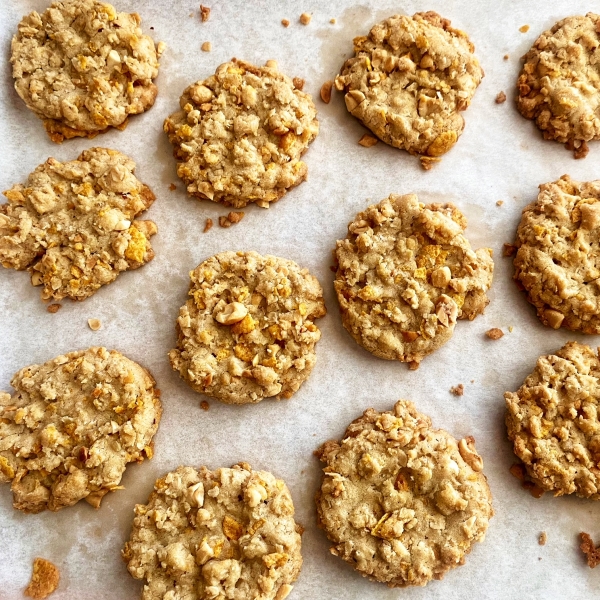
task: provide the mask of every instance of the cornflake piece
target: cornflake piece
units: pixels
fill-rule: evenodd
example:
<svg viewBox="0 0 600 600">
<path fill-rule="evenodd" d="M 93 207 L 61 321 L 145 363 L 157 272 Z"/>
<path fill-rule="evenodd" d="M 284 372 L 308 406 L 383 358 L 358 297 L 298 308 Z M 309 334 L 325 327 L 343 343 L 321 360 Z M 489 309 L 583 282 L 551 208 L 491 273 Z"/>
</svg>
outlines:
<svg viewBox="0 0 600 600">
<path fill-rule="evenodd" d="M 501 104 L 505 102 L 507 98 L 507 97 L 504 91 L 502 91 L 498 93 L 495 99 L 496 104 Z"/>
<path fill-rule="evenodd" d="M 282 25 L 287 28 L 290 24 L 290 21 L 287 19 L 282 19 L 281 22 Z"/>
<path fill-rule="evenodd" d="M 320 95 L 321 99 L 324 103 L 329 104 L 331 99 L 331 94 L 334 81 L 330 80 L 325 82 L 322 86 L 320 91 Z"/>
<path fill-rule="evenodd" d="M 588 533 L 582 532 L 581 533 L 582 545 L 581 543 L 580 548 L 587 557 L 587 563 L 590 568 L 595 568 L 600 562 L 600 548 L 596 548 L 593 541 L 591 537 Z"/>
<path fill-rule="evenodd" d="M 497 340 L 504 336 L 504 335 L 503 331 L 499 328 L 493 328 L 485 332 L 486 336 L 490 339 L 495 340 Z"/>
<path fill-rule="evenodd" d="M 88 324 L 91 330 L 93 331 L 97 331 L 101 329 L 102 325 L 101 321 L 99 319 L 93 318 L 92 319 L 88 319 Z"/>
<path fill-rule="evenodd" d="M 207 218 L 205 224 L 205 226 L 203 232 L 206 233 L 213 227 L 213 221 L 211 218 Z"/>
<path fill-rule="evenodd" d="M 546 544 L 547 540 L 547 533 L 544 531 L 540 533 L 538 540 L 538 544 L 542 546 L 543 546 Z"/>
<path fill-rule="evenodd" d="M 30 582 L 23 594 L 36 600 L 43 600 L 55 591 L 58 586 L 60 578 L 60 573 L 58 569 L 54 564 L 47 560 L 42 558 L 34 558 L 33 570 Z"/>
<path fill-rule="evenodd" d="M 464 386 L 462 383 L 452 387 L 451 386 L 450 391 L 451 393 L 456 396 L 463 396 L 464 394 Z"/>
<path fill-rule="evenodd" d="M 200 18 L 202 22 L 206 22 L 209 20 L 211 9 L 210 7 L 205 6 L 201 4 L 200 7 Z"/>
<path fill-rule="evenodd" d="M 358 144 L 364 147 L 371 147 L 377 144 L 379 140 L 375 137 L 368 134 L 364 134 L 360 139 L 358 142 Z"/>
<path fill-rule="evenodd" d="M 230 211 L 227 216 L 219 216 L 219 225 L 224 228 L 229 228 L 232 224 L 236 224 L 242 220 L 245 214 L 244 212 L 238 212 Z"/>
<path fill-rule="evenodd" d="M 201 50 L 204 52 L 210 52 L 212 48 L 211 43 L 210 41 L 205 41 L 201 46 Z"/>
<path fill-rule="evenodd" d="M 302 13 L 299 19 L 301 24 L 305 25 L 305 26 L 309 24 L 310 23 L 312 18 L 312 14 L 310 13 Z"/>
<path fill-rule="evenodd" d="M 53 303 L 55 304 L 51 304 L 47 307 L 47 311 L 50 313 L 55 314 L 61 307 L 61 305 L 59 304 Z"/>
</svg>

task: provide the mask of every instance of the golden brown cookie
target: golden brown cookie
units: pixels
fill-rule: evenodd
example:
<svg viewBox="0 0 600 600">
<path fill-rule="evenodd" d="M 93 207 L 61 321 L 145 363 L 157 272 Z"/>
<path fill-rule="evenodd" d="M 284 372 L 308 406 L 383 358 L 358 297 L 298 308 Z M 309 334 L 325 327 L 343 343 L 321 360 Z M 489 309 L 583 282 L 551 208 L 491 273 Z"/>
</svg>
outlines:
<svg viewBox="0 0 600 600">
<path fill-rule="evenodd" d="M 141 32 L 139 14 L 118 13 L 112 5 L 98 0 L 57 0 L 42 14 L 33 12 L 23 18 L 12 41 L 11 58 L 16 91 L 26 104 L 44 123 L 47 133 L 55 143 L 75 137 L 93 137 L 111 127 L 125 128 L 128 115 L 142 113 L 153 105 L 158 91 L 153 82 L 158 73 L 158 54 L 152 39 Z"/>
<path fill-rule="evenodd" d="M 10 382 L 15 391 L 12 395 L 0 392 L 0 482 L 11 483 L 15 508 L 31 513 L 37 513 L 47 509 L 56 511 L 84 499 L 97 509 L 106 493 L 117 489 L 128 462 L 140 462 L 153 456 L 153 437 L 157 430 L 162 410 L 154 379 L 145 369 L 116 351 L 109 351 L 104 348 L 91 348 L 60 356 L 41 365 L 31 365 L 20 370 Z"/>
<path fill-rule="evenodd" d="M 193 196 L 236 207 L 243 207 L 253 202 L 265 208 L 282 197 L 288 190 L 306 179 L 308 170 L 301 157 L 318 134 L 319 128 L 314 104 L 310 95 L 296 88 L 292 79 L 278 71 L 275 61 L 270 61 L 263 67 L 256 67 L 248 62 L 234 60 L 219 66 L 213 76 L 190 85 L 184 92 L 180 100 L 181 109 L 165 120 L 164 129 L 174 147 L 174 155 L 178 162 L 177 172 L 186 184 L 188 192 Z"/>
<path fill-rule="evenodd" d="M 538 316 L 543 324 L 556 329 L 562 327 L 590 334 L 600 334 L 600 180 L 589 182 L 578 182 L 565 175 L 557 181 L 540 185 L 540 192 L 536 201 L 528 205 L 523 211 L 514 246 L 518 250 L 514 259 L 514 279 L 526 292 L 528 301 L 536 307 Z"/>
<path fill-rule="evenodd" d="M 316 496 L 318 523 L 333 543 L 330 552 L 348 562 L 365 577 L 385 583 L 391 587 L 424 586 L 432 579 L 441 579 L 447 571 L 462 564 L 476 541 L 483 541 L 492 513 L 491 494 L 483 470 L 483 461 L 475 449 L 472 436 L 458 442 L 446 431 L 432 428 L 430 418 L 417 411 L 411 401 L 399 400 L 392 411 L 379 413 L 370 408 L 348 427 L 342 440 L 326 442 L 316 453 L 325 466 L 321 488 Z"/>
<path fill-rule="evenodd" d="M 474 53 L 474 47 L 465 33 L 450 26 L 450 22 L 432 11 L 408 16 L 395 15 L 372 27 L 368 35 L 354 38 L 355 56 L 346 61 L 335 81 L 336 88 L 344 93 L 347 110 L 386 143 L 404 149 L 412 154 L 432 158 L 439 157 L 451 149 L 463 131 L 464 121 L 461 112 L 467 109 L 484 74 Z"/>
<path fill-rule="evenodd" d="M 131 536 L 122 553 L 132 577 L 146 580 L 142 596 L 143 600 L 169 600 L 182 597 L 188 600 L 238 599 L 285 600 L 299 574 L 302 563 L 300 526 L 295 523 L 292 498 L 285 483 L 266 471 L 255 471 L 246 463 L 240 463 L 230 468 L 221 468 L 214 471 L 181 466 L 158 480 L 146 505 L 136 504 Z"/>
<path fill-rule="evenodd" d="M 414 369 L 425 356 L 442 346 L 452 335 L 457 319 L 473 319 L 482 312 L 489 301 L 486 295 L 492 281 L 493 265 L 491 248 L 484 248 L 474 251 L 463 234 L 467 220 L 453 204 L 421 204 L 415 194 L 401 196 L 394 195 L 358 214 L 348 227 L 348 238 L 337 242 L 335 253 L 338 265 L 334 284 L 340 306 L 344 326 L 357 343 L 380 358 L 409 362 Z"/>
<path fill-rule="evenodd" d="M 524 64 L 517 83 L 518 91 L 517 105 L 519 111 L 524 117 L 534 120 L 546 139 L 555 140 L 566 145 L 568 149 L 573 150 L 576 158 L 584 158 L 588 152 L 587 141 L 600 139 L 600 15 L 588 13 L 584 16 L 572 16 L 561 20 L 550 29 L 541 34 L 524 58 Z"/>
</svg>

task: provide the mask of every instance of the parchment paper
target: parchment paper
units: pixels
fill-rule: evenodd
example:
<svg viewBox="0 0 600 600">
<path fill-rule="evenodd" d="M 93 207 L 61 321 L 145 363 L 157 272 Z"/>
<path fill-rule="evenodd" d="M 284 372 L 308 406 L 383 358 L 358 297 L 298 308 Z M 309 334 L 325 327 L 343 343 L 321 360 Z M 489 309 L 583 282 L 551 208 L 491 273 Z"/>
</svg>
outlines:
<svg viewBox="0 0 600 600">
<path fill-rule="evenodd" d="M 160 96 L 147 114 L 132 118 L 127 130 L 57 145 L 49 141 L 40 122 L 14 93 L 8 58 L 11 38 L 22 15 L 48 6 L 43 0 L 2 0 L 1 20 L 0 151 L 0 187 L 7 190 L 49 157 L 73 160 L 82 149 L 98 145 L 119 149 L 136 159 L 138 176 L 154 190 L 158 199 L 145 216 L 157 222 L 160 232 L 152 240 L 157 258 L 139 271 L 127 273 L 83 303 L 64 302 L 59 313 L 49 314 L 25 273 L 0 268 L 0 389 L 10 391 L 9 379 L 21 367 L 95 344 L 117 349 L 151 370 L 162 392 L 164 415 L 157 435 L 154 459 L 128 468 L 122 482 L 126 489 L 107 496 L 97 512 L 84 502 L 56 513 L 27 515 L 13 509 L 9 485 L 0 486 L 0 599 L 18 599 L 29 579 L 33 557 L 44 556 L 61 568 L 61 584 L 53 600 L 139 599 L 142 584 L 129 576 L 119 552 L 129 536 L 134 504 L 146 502 L 156 477 L 180 465 L 229 466 L 241 460 L 282 477 L 291 488 L 298 519 L 307 529 L 303 537 L 304 568 L 289 600 L 430 599 L 489 598 L 516 599 L 560 598 L 585 599 L 600 596 L 600 570 L 590 571 L 578 549 L 580 531 L 588 531 L 600 541 L 600 504 L 575 498 L 532 498 L 507 471 L 515 459 L 505 435 L 503 391 L 516 390 L 541 354 L 557 350 L 571 338 L 597 346 L 598 338 L 544 328 L 512 281 L 512 261 L 502 257 L 502 243 L 513 240 L 521 209 L 537 196 L 537 186 L 567 173 L 580 181 L 599 178 L 600 143 L 591 144 L 590 156 L 578 162 L 558 143 L 544 141 L 535 126 L 518 114 L 513 103 L 520 58 L 540 33 L 565 16 L 600 9 L 600 3 L 579 0 L 381 1 L 205 0 L 212 10 L 209 22 L 200 23 L 197 1 L 117 0 L 117 9 L 140 12 L 145 32 L 168 44 L 157 81 Z M 476 545 L 464 565 L 423 589 L 394 590 L 366 580 L 329 552 L 328 539 L 317 529 L 313 497 L 320 482 L 320 465 L 312 453 L 324 441 L 341 436 L 346 426 L 366 408 L 387 409 L 400 397 L 409 398 L 438 425 L 458 436 L 475 435 L 494 498 L 495 514 L 484 542 Z M 451 341 L 411 372 L 404 364 L 379 360 L 360 348 L 343 329 L 332 286 L 331 251 L 355 213 L 393 193 L 417 193 L 422 201 L 454 201 L 469 219 L 467 234 L 474 247 L 492 246 L 496 263 L 490 306 L 475 322 L 460 322 Z M 293 259 L 316 274 L 324 288 L 329 314 L 318 323 L 322 331 L 317 364 L 310 378 L 291 400 L 230 407 L 211 400 L 207 413 L 199 407 L 204 397 L 192 391 L 171 369 L 166 354 L 175 344 L 174 322 L 188 290 L 188 272 L 213 253 L 228 250 L 251 249 Z M 226 208 L 188 198 L 179 179 L 162 122 L 175 109 L 184 86 L 213 73 L 217 65 L 236 56 L 260 64 L 274 58 L 286 74 L 303 78 L 318 107 L 321 132 L 305 156 L 310 179 L 267 210 L 252 206 L 241 223 L 226 230 L 215 225 Z M 322 82 L 332 78 L 352 50 L 352 37 L 366 34 L 371 25 L 391 15 L 434 9 L 469 34 L 486 75 L 466 115 L 466 130 L 457 144 L 430 173 L 423 171 L 415 158 L 381 143 L 367 150 L 356 143 L 366 130 L 346 112 L 340 93 L 327 106 L 317 98 Z M 499 341 L 488 340 L 483 333 L 492 327 L 501 327 L 506 335 Z M 96 333 L 88 328 L 87 318 L 100 318 L 104 327 Z M 297 20 L 302 12 L 313 12 L 312 22 L 304 27 Z M 463 382 L 464 397 L 450 395 L 449 388 Z M 216 222 L 209 234 L 201 233 L 207 216 Z M 498 106 L 493 99 L 504 89 L 509 101 Z M 538 546 L 539 532 L 547 531 L 547 546 Z M 199 51 L 203 41 L 212 42 L 212 53 Z M 292 21 L 287 29 L 280 24 L 282 17 Z"/>
</svg>

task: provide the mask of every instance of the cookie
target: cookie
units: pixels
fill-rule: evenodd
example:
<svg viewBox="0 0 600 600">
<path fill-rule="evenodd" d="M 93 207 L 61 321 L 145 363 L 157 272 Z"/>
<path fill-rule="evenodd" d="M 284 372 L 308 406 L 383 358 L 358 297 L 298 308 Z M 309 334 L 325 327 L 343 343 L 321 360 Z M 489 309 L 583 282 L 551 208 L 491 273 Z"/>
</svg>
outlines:
<svg viewBox="0 0 600 600">
<path fill-rule="evenodd" d="M 559 21 L 550 29 L 541 34 L 524 58 L 524 64 L 517 83 L 518 92 L 517 105 L 519 111 L 525 118 L 533 120 L 542 132 L 545 139 L 554 140 L 565 144 L 568 149 L 573 150 L 576 158 L 583 158 L 588 152 L 588 141 L 600 138 L 600 75 L 598 54 L 600 45 L 600 15 L 589 13 L 584 16 L 572 16 Z"/>
<path fill-rule="evenodd" d="M 252 202 L 266 208 L 307 178 L 307 167 L 301 158 L 319 132 L 316 110 L 310 95 L 295 88 L 292 79 L 278 71 L 275 61 L 269 61 L 265 67 L 256 67 L 248 63 L 234 59 L 219 66 L 213 76 L 195 83 L 185 89 L 180 100 L 181 109 L 165 120 L 164 129 L 174 147 L 174 155 L 178 162 L 177 174 L 186 183 L 188 193 L 200 199 L 205 199 L 235 207 L 243 207 Z"/>
<path fill-rule="evenodd" d="M 103 148 L 92 148 L 83 152 L 76 160 L 62 163 L 51 157 L 32 172 L 25 184 L 17 184 L 3 194 L 8 198 L 8 203 L 0 204 L 0 262 L 4 267 L 30 271 L 33 286 L 42 286 L 42 299 L 60 300 L 66 297 L 76 300 L 83 300 L 97 291 L 102 286 L 115 280 L 122 271 L 138 268 L 153 259 L 154 253 L 150 244 L 150 237 L 158 231 L 154 222 L 134 220 L 138 215 L 150 207 L 155 198 L 150 189 L 136 178 L 134 161 L 120 152 Z"/>
<path fill-rule="evenodd" d="M 556 329 L 562 327 L 590 334 L 600 334 L 600 290 L 598 286 L 600 259 L 600 180 L 589 182 L 578 182 L 565 175 L 557 181 L 539 186 L 540 192 L 536 201 L 528 205 L 523 211 L 514 246 L 517 250 L 514 260 L 514 278 L 527 295 L 528 301 L 536 307 L 538 316 L 543 324 Z"/>
<path fill-rule="evenodd" d="M 16 91 L 30 109 L 41 119 L 50 138 L 56 143 L 75 137 L 93 137 L 111 127 L 124 128 L 130 115 L 144 112 L 153 105 L 157 94 L 157 89 L 153 82 L 158 73 L 158 54 L 152 39 L 141 32 L 139 14 L 117 13 L 113 5 L 95 0 L 60 0 L 55 2 L 43 13 L 32 12 L 21 20 L 11 46 L 11 62 Z"/>
<path fill-rule="evenodd" d="M 183 597 L 187 600 L 222 599 L 246 600 L 252 598 L 263 600 L 282 600 L 288 596 L 299 574 L 302 563 L 301 550 L 301 527 L 295 523 L 292 498 L 285 483 L 266 471 L 255 471 L 246 463 L 240 463 L 230 468 L 221 468 L 214 471 L 181 466 L 158 480 L 146 505 L 136 504 L 132 533 L 122 553 L 132 577 L 147 580 L 142 596 L 144 600 L 170 600 Z"/>
<path fill-rule="evenodd" d="M 368 35 L 354 38 L 354 57 L 347 60 L 335 80 L 336 89 L 344 92 L 347 110 L 385 143 L 423 157 L 439 157 L 451 149 L 463 131 L 464 119 L 460 113 L 467 109 L 484 74 L 474 53 L 474 47 L 465 33 L 450 27 L 450 21 L 431 11 L 410 16 L 395 15 L 372 27 Z"/>
<path fill-rule="evenodd" d="M 542 490 L 551 491 L 557 496 L 573 493 L 583 498 L 600 499 L 600 473 L 597 466 L 600 461 L 600 427 L 597 414 L 599 409 L 600 391 L 600 362 L 598 356 L 589 346 L 570 341 L 556 353 L 540 357 L 533 372 L 528 376 L 517 392 L 508 392 L 504 395 L 507 409 L 506 422 L 509 440 L 513 443 L 514 452 L 522 461 L 530 477 Z"/>
<path fill-rule="evenodd" d="M 28 513 L 37 513 L 46 509 L 57 511 L 84 499 L 97 509 L 105 494 L 120 488 L 119 484 L 127 463 L 151 458 L 153 453 L 153 437 L 158 427 L 162 410 L 154 380 L 145 369 L 116 351 L 109 351 L 104 348 L 91 348 L 60 356 L 41 365 L 31 365 L 17 372 L 10 383 L 16 391 L 11 395 L 0 391 L 0 482 L 11 483 L 15 508 Z"/>
<path fill-rule="evenodd" d="M 493 265 L 491 249 L 485 248 L 474 251 L 463 234 L 467 220 L 453 204 L 421 204 L 415 194 L 399 196 L 394 195 L 358 214 L 348 227 L 348 238 L 337 242 L 335 253 L 338 265 L 334 284 L 340 306 L 343 324 L 358 344 L 380 358 L 409 362 L 414 369 L 425 356 L 442 346 L 452 335 L 457 319 L 473 319 L 482 312 L 489 301 L 486 295 L 492 281 Z"/>
<path fill-rule="evenodd" d="M 313 321 L 327 314 L 318 279 L 292 261 L 268 255 L 262 256 L 255 252 L 224 252 L 207 259 L 191 272 L 190 299 L 181 307 L 177 321 L 178 346 L 169 353 L 172 366 L 194 390 L 230 404 L 256 403 L 267 397 L 290 398 L 308 377 L 316 361 L 315 346 L 322 334 Z"/>
<path fill-rule="evenodd" d="M 316 496 L 318 523 L 333 543 L 330 552 L 348 562 L 365 577 L 385 583 L 390 587 L 423 586 L 433 579 L 441 579 L 448 570 L 463 564 L 475 541 L 483 541 L 489 521 L 493 514 L 491 493 L 483 472 L 483 461 L 475 449 L 473 437 L 462 438 L 458 443 L 447 431 L 432 428 L 430 418 L 418 412 L 410 401 L 399 400 L 392 411 L 380 413 L 370 408 L 349 426 L 342 440 L 326 442 L 316 453 L 325 466 L 322 486 Z"/>
</svg>

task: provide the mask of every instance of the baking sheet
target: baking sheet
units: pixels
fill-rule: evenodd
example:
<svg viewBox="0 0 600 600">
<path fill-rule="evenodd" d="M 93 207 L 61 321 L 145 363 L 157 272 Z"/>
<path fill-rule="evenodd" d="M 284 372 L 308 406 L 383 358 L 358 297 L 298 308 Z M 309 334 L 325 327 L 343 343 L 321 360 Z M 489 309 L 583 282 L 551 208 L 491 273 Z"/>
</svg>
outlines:
<svg viewBox="0 0 600 600">
<path fill-rule="evenodd" d="M 588 158 L 576 162 L 560 144 L 544 141 L 534 125 L 520 117 L 514 106 L 514 88 L 521 57 L 540 33 L 562 17 L 598 8 L 598 3 L 575 0 L 393 2 L 389 0 L 311 2 L 287 0 L 205 0 L 212 10 L 208 23 L 199 22 L 199 1 L 117 0 L 118 10 L 140 12 L 144 31 L 167 43 L 157 83 L 160 95 L 151 111 L 132 119 L 124 132 L 114 131 L 94 139 L 53 144 L 13 90 L 8 57 L 11 38 L 22 15 L 48 6 L 43 0 L 3 0 L 1 13 L 0 185 L 3 190 L 20 181 L 47 157 L 72 160 L 84 149 L 98 144 L 120 150 L 136 159 L 138 176 L 152 188 L 158 199 L 144 216 L 157 222 L 160 232 L 152 240 L 157 258 L 139 271 L 127 273 L 83 303 L 64 302 L 59 313 L 49 314 L 26 274 L 0 268 L 0 389 L 9 390 L 10 377 L 23 366 L 97 344 L 115 348 L 150 369 L 162 391 L 164 411 L 152 461 L 130 466 L 122 479 L 125 490 L 106 496 L 98 512 L 85 503 L 54 513 L 27 515 L 13 509 L 9 485 L 0 486 L 0 599 L 20 599 L 30 576 L 33 557 L 43 556 L 59 566 L 62 580 L 53 600 L 139 598 L 142 584 L 129 576 L 119 552 L 129 535 L 134 505 L 146 501 L 156 478 L 181 464 L 227 466 L 243 460 L 283 478 L 291 489 L 299 522 L 307 528 L 303 538 L 304 566 L 290 600 L 361 599 L 556 598 L 587 599 L 599 594 L 600 570 L 589 570 L 578 548 L 580 531 L 587 531 L 600 540 L 600 504 L 575 498 L 532 498 L 507 471 L 515 459 L 505 435 L 503 391 L 516 390 L 541 354 L 556 350 L 572 338 L 597 346 L 599 338 L 543 328 L 511 280 L 512 262 L 501 255 L 502 243 L 513 240 L 521 209 L 536 197 L 538 185 L 567 173 L 579 180 L 599 178 L 600 143 L 592 144 Z M 305 156 L 310 179 L 267 210 L 252 205 L 241 223 L 226 230 L 217 226 L 218 216 L 228 212 L 216 204 L 189 199 L 176 173 L 170 145 L 162 129 L 162 120 L 177 108 L 179 95 L 187 84 L 210 75 L 218 65 L 234 56 L 260 64 L 275 58 L 285 73 L 306 79 L 305 89 L 317 98 L 322 82 L 332 78 L 352 49 L 352 37 L 366 34 L 371 25 L 391 15 L 434 9 L 469 34 L 486 75 L 466 115 L 466 130 L 455 147 L 431 172 L 422 171 L 417 159 L 381 143 L 369 149 L 356 144 L 366 130 L 347 114 L 340 93 L 327 105 L 316 99 L 322 131 Z M 320 465 L 311 453 L 324 441 L 341 436 L 347 424 L 369 406 L 385 411 L 400 397 L 409 398 L 438 425 L 459 437 L 475 435 L 494 498 L 495 514 L 484 543 L 477 544 L 464 565 L 423 589 L 394 590 L 364 579 L 331 553 L 325 535 L 317 529 L 313 497 L 320 481 Z M 402 364 L 379 360 L 360 348 L 343 329 L 332 287 L 331 250 L 356 212 L 392 193 L 417 193 L 422 201 L 453 201 L 469 219 L 467 234 L 474 247 L 492 246 L 497 264 L 487 312 L 473 322 L 460 322 L 451 341 L 411 372 Z M 166 354 L 175 344 L 174 322 L 188 290 L 188 272 L 213 253 L 243 249 L 283 256 L 309 268 L 323 284 L 329 314 L 317 324 L 323 331 L 312 376 L 291 400 L 229 407 L 209 398 L 210 410 L 200 409 L 201 399 L 171 370 Z M 497 326 L 507 334 L 499 341 L 488 341 L 483 332 Z M 88 318 L 100 318 L 104 327 L 95 333 L 86 326 Z M 313 12 L 312 22 L 304 27 L 297 20 L 302 12 Z M 463 382 L 464 397 L 450 395 L 449 388 Z M 493 100 L 504 89 L 509 101 L 499 106 Z M 216 222 L 209 234 L 202 233 L 206 217 Z M 547 531 L 547 545 L 538 546 L 539 532 Z M 212 42 L 212 53 L 200 52 L 202 42 Z M 286 30 L 279 22 L 285 17 L 292 23 Z"/>
</svg>

